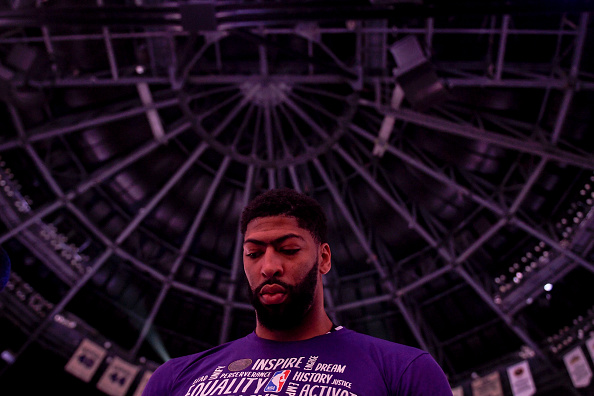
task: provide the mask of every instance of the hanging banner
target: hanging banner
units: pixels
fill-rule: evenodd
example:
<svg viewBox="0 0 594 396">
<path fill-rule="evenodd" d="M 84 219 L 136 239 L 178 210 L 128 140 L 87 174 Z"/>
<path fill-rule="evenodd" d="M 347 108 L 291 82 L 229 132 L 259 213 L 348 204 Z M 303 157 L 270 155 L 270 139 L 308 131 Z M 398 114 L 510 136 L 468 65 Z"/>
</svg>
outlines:
<svg viewBox="0 0 594 396">
<path fill-rule="evenodd" d="M 473 396 L 503 396 L 503 391 L 500 378 L 499 372 L 494 372 L 482 378 L 475 379 L 471 383 L 471 387 Z"/>
<path fill-rule="evenodd" d="M 89 382 L 97 370 L 104 358 L 107 352 L 104 348 L 85 338 L 79 345 L 77 349 L 65 366 L 65 370 L 75 376 L 86 382 Z"/>
<path fill-rule="evenodd" d="M 563 359 L 572 381 L 575 387 L 578 388 L 586 387 L 590 384 L 592 377 L 592 372 L 586 359 L 582 349 L 578 346 L 563 356 Z"/>
<path fill-rule="evenodd" d="M 524 361 L 517 364 L 511 366 L 507 368 L 507 372 L 509 379 L 512 392 L 514 396 L 530 396 L 536 394 L 536 389 L 530 369 L 529 365 L 527 361 Z"/>
<path fill-rule="evenodd" d="M 462 386 L 458 386 L 458 387 L 452 389 L 453 396 L 463 396 L 463 390 Z"/>
<path fill-rule="evenodd" d="M 593 336 L 586 341 L 586 345 L 592 360 L 594 361 L 594 336 Z"/>
<path fill-rule="evenodd" d="M 101 377 L 97 384 L 97 388 L 111 396 L 124 396 L 134 379 L 139 370 L 139 367 L 129 363 L 116 356 L 113 359 Z"/>
<path fill-rule="evenodd" d="M 145 371 L 133 395 L 134 396 L 141 396 L 144 389 L 147 383 L 153 372 L 151 371 Z"/>
</svg>

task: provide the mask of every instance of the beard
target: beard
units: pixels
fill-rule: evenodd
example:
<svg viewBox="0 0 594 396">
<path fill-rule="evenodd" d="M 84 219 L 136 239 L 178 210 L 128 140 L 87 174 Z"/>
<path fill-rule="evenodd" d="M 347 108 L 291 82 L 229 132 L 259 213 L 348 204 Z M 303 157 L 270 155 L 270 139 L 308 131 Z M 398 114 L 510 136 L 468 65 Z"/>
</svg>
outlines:
<svg viewBox="0 0 594 396">
<path fill-rule="evenodd" d="M 265 327 L 271 330 L 287 330 L 295 328 L 300 325 L 312 306 L 315 291 L 318 281 L 318 272 L 319 262 L 316 262 L 301 282 L 295 285 L 290 285 L 275 278 L 271 278 L 252 290 L 248 284 L 248 289 L 250 300 L 256 311 L 258 321 Z M 285 288 L 287 295 L 287 300 L 280 304 L 268 305 L 263 305 L 259 298 L 260 292 L 263 286 L 277 284 Z"/>
</svg>

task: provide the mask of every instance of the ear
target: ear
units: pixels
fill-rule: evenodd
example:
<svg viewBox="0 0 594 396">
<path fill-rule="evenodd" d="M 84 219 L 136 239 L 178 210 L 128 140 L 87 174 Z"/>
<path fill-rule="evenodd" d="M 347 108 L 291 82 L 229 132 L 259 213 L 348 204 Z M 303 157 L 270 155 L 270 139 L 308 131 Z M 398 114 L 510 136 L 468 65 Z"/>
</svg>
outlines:
<svg viewBox="0 0 594 396">
<path fill-rule="evenodd" d="M 320 262 L 319 269 L 320 273 L 324 274 L 324 275 L 328 273 L 330 271 L 331 267 L 331 252 L 330 247 L 328 243 L 323 243 L 320 247 Z"/>
</svg>

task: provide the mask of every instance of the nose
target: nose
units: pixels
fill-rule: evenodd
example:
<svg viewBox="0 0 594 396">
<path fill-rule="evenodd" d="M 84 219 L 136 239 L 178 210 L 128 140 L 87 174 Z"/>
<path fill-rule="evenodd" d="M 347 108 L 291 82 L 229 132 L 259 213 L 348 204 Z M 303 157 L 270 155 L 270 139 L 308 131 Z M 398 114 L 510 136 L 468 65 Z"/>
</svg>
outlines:
<svg viewBox="0 0 594 396">
<path fill-rule="evenodd" d="M 282 276 L 284 269 L 282 259 L 278 253 L 272 247 L 268 247 L 265 252 L 262 258 L 261 265 L 261 271 L 262 275 L 267 279 L 274 277 Z"/>
</svg>

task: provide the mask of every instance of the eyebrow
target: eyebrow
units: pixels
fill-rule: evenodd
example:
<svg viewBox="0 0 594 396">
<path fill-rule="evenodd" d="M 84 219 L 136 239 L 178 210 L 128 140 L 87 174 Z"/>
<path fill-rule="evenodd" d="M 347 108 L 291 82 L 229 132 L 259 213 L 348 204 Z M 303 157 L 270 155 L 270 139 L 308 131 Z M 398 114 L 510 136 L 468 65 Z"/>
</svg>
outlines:
<svg viewBox="0 0 594 396">
<path fill-rule="evenodd" d="M 276 245 L 281 243 L 286 240 L 292 238 L 297 238 L 302 240 L 306 240 L 301 236 L 293 233 L 289 233 L 289 234 L 284 235 L 270 242 L 270 244 Z M 265 246 L 269 244 L 269 243 L 260 240 L 249 238 L 251 239 L 246 239 L 243 243 L 244 245 L 248 243 L 252 243 L 258 245 Z"/>
</svg>

